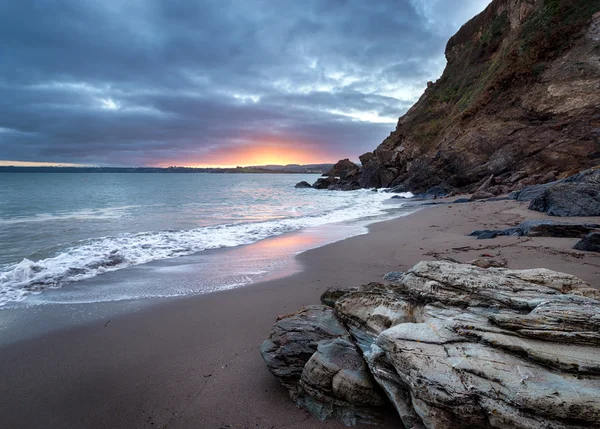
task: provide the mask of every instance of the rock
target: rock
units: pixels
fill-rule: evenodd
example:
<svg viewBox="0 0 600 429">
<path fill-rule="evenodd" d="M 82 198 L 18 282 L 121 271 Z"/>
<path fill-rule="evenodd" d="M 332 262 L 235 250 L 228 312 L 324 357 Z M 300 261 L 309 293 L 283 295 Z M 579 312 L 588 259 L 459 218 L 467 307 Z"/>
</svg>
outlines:
<svg viewBox="0 0 600 429">
<path fill-rule="evenodd" d="M 334 288 L 329 288 L 321 295 L 320 300 L 322 304 L 330 307 L 334 307 L 336 302 L 342 297 L 351 292 L 352 292 L 358 289 L 354 288 L 348 289 Z"/>
<path fill-rule="evenodd" d="M 453 204 L 464 203 L 468 203 L 472 201 L 470 198 L 459 198 L 452 202 Z"/>
<path fill-rule="evenodd" d="M 332 186 L 338 185 L 340 183 L 340 179 L 338 179 L 334 177 L 322 177 L 324 178 L 319 178 L 312 186 L 313 188 L 318 189 L 327 189 Z"/>
<path fill-rule="evenodd" d="M 403 272 L 395 271 L 391 272 L 389 272 L 384 275 L 383 279 L 392 283 L 393 283 L 397 282 L 401 280 L 404 274 Z"/>
<path fill-rule="evenodd" d="M 576 428 L 600 428 L 600 292 L 574 276 L 545 269 L 511 270 L 504 268 L 483 269 L 472 265 L 446 262 L 421 262 L 408 271 L 393 285 L 371 283 L 344 295 L 335 302 L 335 315 L 347 327 L 352 339 L 342 336 L 320 342 L 316 351 L 306 362 L 298 385 L 307 407 L 320 416 L 339 416 L 350 424 L 369 408 L 377 412 L 381 397 L 367 373 L 367 369 L 392 402 L 405 427 L 447 429 L 460 427 L 509 429 Z M 335 376 L 341 372 L 344 376 L 343 390 L 335 387 Z M 296 375 L 298 359 L 289 359 Z M 366 363 L 359 359 L 361 352 Z"/>
<path fill-rule="evenodd" d="M 559 183 L 548 188 L 539 196 L 533 199 L 529 205 L 529 209 L 539 211 L 547 214 L 551 216 L 600 216 L 600 184 L 585 183 Z"/>
<path fill-rule="evenodd" d="M 335 318 L 333 309 L 327 306 L 309 306 L 295 313 L 279 317 L 271 332 L 270 338 L 262 343 L 260 352 L 269 369 L 283 386 L 287 388 L 290 396 L 298 406 L 305 408 L 320 419 L 335 418 L 342 420 L 346 425 L 355 425 L 359 423 L 378 423 L 381 419 L 380 407 L 386 404 L 376 384 L 373 380 L 361 355 L 344 328 Z"/>
<path fill-rule="evenodd" d="M 478 239 L 491 239 L 495 238 L 500 235 L 504 235 L 503 231 L 501 230 L 475 230 L 469 234 L 469 236 L 473 236 L 477 238 Z"/>
<path fill-rule="evenodd" d="M 360 167 L 348 159 L 344 159 L 337 162 L 329 171 L 324 174 L 323 176 L 336 177 L 342 180 L 359 173 Z"/>
<path fill-rule="evenodd" d="M 381 419 L 380 408 L 386 403 L 366 364 L 357 348 L 352 342 L 342 338 L 320 342 L 316 351 L 305 365 L 302 374 L 300 384 L 303 391 L 302 400 L 298 403 L 307 409 L 321 420 L 335 418 L 340 420 L 347 425 L 355 425 L 359 423 L 378 423 Z"/>
<path fill-rule="evenodd" d="M 395 178 L 392 172 L 385 167 L 375 158 L 373 158 L 363 165 L 359 180 L 359 184 L 361 188 L 386 188 Z"/>
<path fill-rule="evenodd" d="M 386 329 L 398 323 L 412 320 L 414 310 L 412 304 L 401 300 L 394 285 L 387 286 L 379 283 L 370 283 L 346 295 L 336 302 L 335 308 L 337 316 L 351 332 L 359 344 L 371 344 L 376 336 Z"/>
<path fill-rule="evenodd" d="M 301 392 L 298 387 L 302 372 L 305 365 L 316 350 L 320 341 L 348 337 L 347 332 L 334 316 L 334 311 L 329 307 L 316 305 L 306 307 L 295 313 L 284 316 L 277 321 L 273 327 L 269 339 L 264 341 L 260 348 L 261 354 L 266 363 L 268 368 L 277 378 L 282 385 L 287 388 L 292 399 L 296 400 Z"/>
<path fill-rule="evenodd" d="M 578 238 L 582 238 L 591 232 L 600 227 L 600 224 L 598 224 L 559 222 L 548 220 L 529 220 L 522 223 L 513 228 L 509 228 L 502 231 L 502 235 L 513 236 L 548 237 Z"/>
<path fill-rule="evenodd" d="M 374 152 L 368 152 L 364 154 L 359 156 L 359 159 L 362 165 L 364 165 L 366 164 L 376 156 L 372 153 Z"/>
<path fill-rule="evenodd" d="M 491 175 L 477 188 L 476 193 L 480 192 L 484 192 L 488 190 L 492 185 L 494 181 L 494 175 Z"/>
<path fill-rule="evenodd" d="M 502 230 L 476 230 L 469 234 L 469 236 L 474 236 L 478 239 L 491 239 L 500 236 L 519 236 L 542 237 L 580 238 L 582 238 L 591 232 L 600 229 L 600 224 L 580 223 L 559 222 L 548 220 L 530 220 L 521 223 L 515 227 Z"/>
<path fill-rule="evenodd" d="M 427 199 L 431 199 L 442 198 L 447 196 L 449 192 L 445 187 L 440 186 L 436 186 L 428 189 L 423 193 L 417 195 L 416 197 L 418 198 Z"/>
<path fill-rule="evenodd" d="M 470 261 L 466 263 L 472 265 L 479 267 L 480 268 L 504 268 L 508 265 L 507 264 L 506 260 L 483 259 L 477 259 Z"/>
<path fill-rule="evenodd" d="M 493 198 L 494 196 L 494 194 L 482 191 L 477 191 L 479 192 L 475 192 L 471 197 L 471 201 L 487 199 Z"/>
<path fill-rule="evenodd" d="M 600 233 L 594 232 L 587 235 L 580 241 L 574 246 L 574 249 L 585 251 L 589 251 L 600 252 Z"/>
<path fill-rule="evenodd" d="M 301 181 L 295 185 L 295 188 L 312 188 L 312 185 L 305 181 Z"/>
</svg>

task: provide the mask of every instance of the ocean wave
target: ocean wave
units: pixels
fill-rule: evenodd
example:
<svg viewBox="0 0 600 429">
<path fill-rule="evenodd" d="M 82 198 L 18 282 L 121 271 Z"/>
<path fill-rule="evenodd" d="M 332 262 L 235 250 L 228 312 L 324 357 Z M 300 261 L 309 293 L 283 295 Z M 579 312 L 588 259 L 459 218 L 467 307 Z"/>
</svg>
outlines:
<svg viewBox="0 0 600 429">
<path fill-rule="evenodd" d="M 30 216 L 20 216 L 3 219 L 0 219 L 0 225 L 6 225 L 26 223 L 51 222 L 54 221 L 77 220 L 110 220 L 119 219 L 130 210 L 141 206 L 123 206 L 121 207 L 116 207 L 96 209 L 83 209 L 70 212 L 46 213 L 41 213 Z"/>
<path fill-rule="evenodd" d="M 205 250 L 250 244 L 266 238 L 306 228 L 337 222 L 346 221 L 383 214 L 385 209 L 382 202 L 389 199 L 389 195 L 367 191 L 355 191 L 350 199 L 351 203 L 317 214 L 257 222 L 216 225 L 184 230 L 158 231 L 122 234 L 118 236 L 92 239 L 76 243 L 51 257 L 36 261 L 24 259 L 18 263 L 4 267 L 0 273 L 0 307 L 11 301 L 19 301 L 25 299 L 28 295 L 40 293 L 47 289 L 58 288 L 66 284 L 97 276 L 103 273 L 154 261 L 194 254 Z"/>
</svg>

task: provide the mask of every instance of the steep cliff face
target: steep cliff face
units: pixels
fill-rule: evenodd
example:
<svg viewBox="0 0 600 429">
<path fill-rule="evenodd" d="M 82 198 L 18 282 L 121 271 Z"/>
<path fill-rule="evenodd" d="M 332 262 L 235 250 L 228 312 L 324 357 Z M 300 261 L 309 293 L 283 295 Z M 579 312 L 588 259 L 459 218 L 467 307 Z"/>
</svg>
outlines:
<svg viewBox="0 0 600 429">
<path fill-rule="evenodd" d="M 447 66 L 440 80 L 429 85 L 422 97 L 399 121 L 396 128 L 373 153 L 361 155 L 362 168 L 360 174 L 350 177 L 352 182 L 338 184 L 338 188 L 348 189 L 360 187 L 396 187 L 400 190 L 422 192 L 434 186 L 446 191 L 472 191 L 494 175 L 489 185 L 492 193 L 503 193 L 527 185 L 559 179 L 600 163 L 600 0 L 494 0 L 485 11 L 468 22 L 449 40 L 446 50 Z"/>
</svg>

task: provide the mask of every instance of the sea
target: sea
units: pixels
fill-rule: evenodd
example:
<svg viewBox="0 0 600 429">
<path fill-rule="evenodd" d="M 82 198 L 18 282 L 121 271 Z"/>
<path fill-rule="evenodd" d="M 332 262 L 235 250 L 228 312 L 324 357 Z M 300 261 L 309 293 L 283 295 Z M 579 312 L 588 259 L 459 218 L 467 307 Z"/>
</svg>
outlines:
<svg viewBox="0 0 600 429">
<path fill-rule="evenodd" d="M 25 309 L 43 305 L 77 304 L 187 296 L 246 286 L 276 273 L 288 273 L 299 268 L 294 265 L 293 256 L 306 250 L 367 232 L 367 225 L 404 214 L 402 201 L 381 190 L 362 190 L 343 192 L 294 188 L 298 181 L 314 182 L 319 175 L 277 174 L 76 173 L 0 173 L 0 314 L 7 309 Z"/>
</svg>

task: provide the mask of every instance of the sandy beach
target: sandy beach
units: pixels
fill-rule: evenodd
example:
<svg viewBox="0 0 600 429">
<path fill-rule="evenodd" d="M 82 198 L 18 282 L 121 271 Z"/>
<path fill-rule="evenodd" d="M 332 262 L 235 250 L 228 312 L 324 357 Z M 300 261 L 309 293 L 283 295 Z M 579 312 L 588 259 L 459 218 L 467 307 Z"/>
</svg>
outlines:
<svg viewBox="0 0 600 429">
<path fill-rule="evenodd" d="M 294 275 L 234 290 L 175 300 L 104 321 L 52 332 L 44 336 L 7 345 L 0 349 L 0 420 L 5 428 L 263 428 L 342 428 L 342 424 L 332 421 L 320 422 L 293 404 L 266 368 L 258 351 L 259 344 L 267 337 L 277 315 L 292 312 L 305 305 L 318 303 L 320 294 L 328 287 L 351 287 L 378 280 L 388 271 L 405 271 L 421 260 L 449 259 L 466 262 L 487 254 L 506 261 L 509 269 L 544 267 L 576 275 L 596 287 L 600 284 L 600 255 L 572 250 L 577 239 L 563 238 L 498 237 L 492 240 L 477 240 L 466 235 L 474 229 L 500 229 L 513 226 L 524 220 L 547 218 L 542 214 L 527 210 L 526 203 L 499 201 L 430 206 L 406 217 L 372 225 L 369 233 L 306 252 L 296 258 L 304 270 Z M 390 413 L 383 427 L 399 427 L 399 421 Z M 577 218 L 577 221 L 593 221 L 598 219 Z"/>
</svg>

